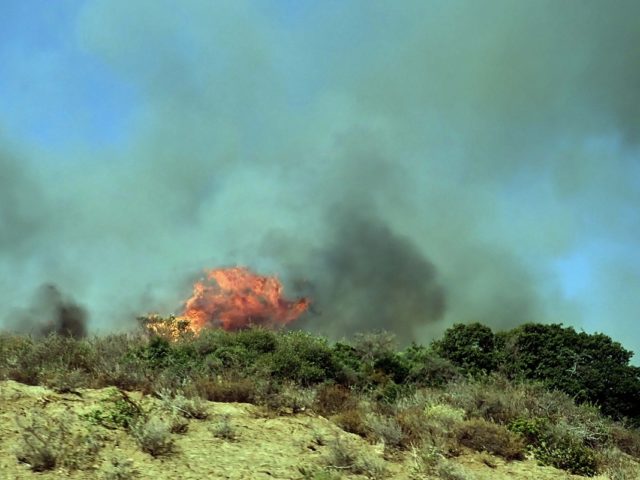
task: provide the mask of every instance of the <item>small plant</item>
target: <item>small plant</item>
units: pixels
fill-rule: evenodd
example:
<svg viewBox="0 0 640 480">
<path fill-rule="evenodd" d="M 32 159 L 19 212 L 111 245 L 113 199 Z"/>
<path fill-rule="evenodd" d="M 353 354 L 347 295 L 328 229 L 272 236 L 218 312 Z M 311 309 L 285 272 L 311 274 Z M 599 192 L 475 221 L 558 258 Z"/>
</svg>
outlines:
<svg viewBox="0 0 640 480">
<path fill-rule="evenodd" d="M 534 448 L 533 452 L 537 460 L 544 465 L 550 465 L 574 474 L 588 477 L 597 475 L 598 471 L 598 460 L 595 452 L 591 449 L 569 438 L 557 438 L 549 444 L 544 443 Z"/>
<path fill-rule="evenodd" d="M 310 408 L 313 404 L 314 394 L 313 390 L 297 388 L 292 385 L 286 385 L 281 388 L 279 392 L 268 396 L 266 400 L 266 407 L 279 414 L 291 413 L 295 414 L 303 412 Z"/>
<path fill-rule="evenodd" d="M 437 465 L 435 469 L 435 473 L 438 479 L 443 480 L 471 480 L 472 478 L 463 468 L 447 460 L 441 460 Z"/>
<path fill-rule="evenodd" d="M 338 437 L 329 444 L 329 455 L 326 460 L 329 467 L 334 469 L 347 470 L 355 474 L 365 474 L 368 478 L 376 480 L 386 478 L 387 470 L 383 460 L 373 456 L 359 454 L 355 447 Z"/>
<path fill-rule="evenodd" d="M 599 453 L 600 461 L 603 466 L 604 473 L 612 480 L 637 480 L 640 476 L 640 465 L 633 461 L 619 450 L 614 448 L 608 448 Z"/>
<path fill-rule="evenodd" d="M 631 430 L 623 428 L 619 426 L 614 426 L 611 430 L 611 441 L 615 446 L 625 453 L 637 459 L 640 459 L 640 430 Z"/>
<path fill-rule="evenodd" d="M 97 408 L 82 416 L 92 423 L 110 429 L 122 428 L 128 431 L 135 422 L 141 417 L 145 415 L 141 407 L 137 402 L 130 398 L 126 392 L 119 389 L 106 401 L 110 403 L 106 409 Z"/>
<path fill-rule="evenodd" d="M 102 480 L 130 480 L 138 476 L 138 472 L 131 459 L 125 459 L 118 457 L 112 457 L 102 469 Z"/>
<path fill-rule="evenodd" d="M 236 433 L 230 421 L 230 416 L 227 414 L 220 416 L 218 420 L 210 429 L 210 430 L 215 437 L 231 441 L 236 440 Z"/>
<path fill-rule="evenodd" d="M 345 441 L 339 437 L 337 437 L 328 444 L 329 448 L 329 455 L 327 459 L 327 464 L 331 467 L 341 469 L 354 469 L 358 458 L 357 452 Z"/>
<path fill-rule="evenodd" d="M 206 406 L 199 398 L 190 399 L 185 397 L 182 393 L 173 394 L 170 390 L 162 390 L 157 394 L 162 402 L 162 408 L 176 415 L 180 415 L 186 419 L 193 419 L 204 420 L 209 417 Z"/>
<path fill-rule="evenodd" d="M 299 467 L 298 470 L 302 475 L 304 480 L 341 480 L 343 477 L 339 472 L 333 471 L 327 468 L 320 469 L 316 467 Z"/>
<path fill-rule="evenodd" d="M 389 447 L 396 448 L 400 446 L 404 436 L 401 426 L 395 418 L 375 414 L 371 414 L 366 417 L 366 422 L 369 429 L 376 438 L 384 443 L 385 449 Z"/>
<path fill-rule="evenodd" d="M 183 434 L 187 433 L 189 426 L 188 420 L 183 417 L 179 415 L 173 414 L 170 419 L 170 432 L 176 434 Z"/>
<path fill-rule="evenodd" d="M 168 455 L 174 451 L 174 441 L 171 435 L 171 428 L 169 424 L 157 416 L 152 416 L 147 419 L 141 420 L 134 425 L 131 430 L 132 435 L 138 443 L 142 450 L 154 457 L 158 457 Z"/>
<path fill-rule="evenodd" d="M 464 420 L 465 412 L 463 409 L 457 408 L 444 404 L 434 404 L 425 406 L 424 414 L 426 418 L 437 422 L 448 428 L 451 428 Z"/>
<path fill-rule="evenodd" d="M 53 417 L 41 412 L 25 417 L 17 417 L 16 422 L 21 431 L 22 443 L 17 447 L 16 454 L 18 460 L 28 464 L 33 471 L 39 472 L 61 467 L 71 470 L 82 469 L 90 467 L 101 447 L 97 437 L 93 433 L 73 430 L 74 419 L 68 413 L 58 417 Z"/>
<path fill-rule="evenodd" d="M 413 445 L 410 451 L 411 461 L 410 470 L 412 475 L 421 478 L 425 475 L 430 475 L 434 473 L 436 467 L 443 457 L 442 453 L 435 447 L 430 445 L 419 448 Z"/>
</svg>

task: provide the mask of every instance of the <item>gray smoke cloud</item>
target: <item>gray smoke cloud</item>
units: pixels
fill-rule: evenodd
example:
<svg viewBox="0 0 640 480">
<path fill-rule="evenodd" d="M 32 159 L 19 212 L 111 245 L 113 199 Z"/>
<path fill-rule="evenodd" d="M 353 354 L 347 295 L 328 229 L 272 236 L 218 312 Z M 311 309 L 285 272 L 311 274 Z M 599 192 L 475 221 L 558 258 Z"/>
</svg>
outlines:
<svg viewBox="0 0 640 480">
<path fill-rule="evenodd" d="M 77 145 L 65 155 L 17 145 L 22 162 L 0 154 L 0 264 L 3 304 L 19 308 L 42 282 L 52 282 L 88 306 L 94 331 L 127 327 L 135 315 L 151 310 L 171 313 L 189 293 L 189 278 L 201 268 L 243 264 L 265 273 L 279 273 L 292 293 L 301 282 L 313 295 L 315 312 L 300 324 L 335 337 L 370 328 L 388 328 L 405 340 L 427 341 L 455 322 L 482 321 L 496 328 L 508 328 L 527 321 L 555 321 L 581 326 L 586 312 L 606 313 L 615 305 L 616 316 L 586 326 L 622 338 L 630 348 L 640 348 L 640 339 L 628 337 L 640 304 L 620 291 L 640 289 L 640 262 L 622 249 L 640 237 L 640 223 L 632 208 L 640 202 L 638 147 L 640 128 L 640 59 L 634 46 L 640 44 L 639 2 L 555 1 L 529 2 L 494 1 L 318 2 L 294 17 L 268 2 L 184 0 L 179 5 L 156 1 L 90 0 L 79 11 L 71 39 L 134 87 L 138 101 L 126 144 L 97 151 L 89 145 Z M 602 272 L 581 299 L 564 295 L 554 262 L 592 244 L 623 246 L 602 260 Z M 602 305 L 591 305 L 596 294 Z"/>
</svg>

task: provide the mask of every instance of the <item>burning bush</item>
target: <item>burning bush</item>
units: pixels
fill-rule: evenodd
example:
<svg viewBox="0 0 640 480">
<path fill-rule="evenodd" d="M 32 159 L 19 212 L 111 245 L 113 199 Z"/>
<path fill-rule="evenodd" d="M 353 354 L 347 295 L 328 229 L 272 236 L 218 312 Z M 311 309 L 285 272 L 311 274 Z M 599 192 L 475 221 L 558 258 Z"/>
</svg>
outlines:
<svg viewBox="0 0 640 480">
<path fill-rule="evenodd" d="M 254 325 L 276 326 L 285 325 L 295 320 L 307 310 L 310 302 L 305 297 L 292 302 L 284 298 L 282 284 L 276 277 L 258 275 L 243 267 L 235 267 L 210 270 L 206 272 L 206 278 L 195 283 L 191 298 L 187 299 L 182 317 L 189 321 L 192 328 L 197 331 L 206 326 L 218 326 L 228 330 L 238 330 Z"/>
</svg>

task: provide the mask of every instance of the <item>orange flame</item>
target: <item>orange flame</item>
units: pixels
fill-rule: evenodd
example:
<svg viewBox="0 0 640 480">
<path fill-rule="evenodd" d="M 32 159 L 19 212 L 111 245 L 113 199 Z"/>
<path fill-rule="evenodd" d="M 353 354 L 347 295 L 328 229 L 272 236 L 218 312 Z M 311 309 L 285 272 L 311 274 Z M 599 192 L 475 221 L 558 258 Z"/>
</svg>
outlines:
<svg viewBox="0 0 640 480">
<path fill-rule="evenodd" d="M 243 267 L 211 269 L 206 274 L 206 278 L 195 283 L 192 296 L 186 301 L 183 313 L 179 318 L 189 320 L 190 329 L 196 332 L 207 326 L 220 326 L 227 330 L 237 330 L 253 325 L 277 326 L 287 324 L 295 320 L 307 310 L 310 303 L 306 297 L 294 301 L 286 300 L 283 296 L 283 286 L 276 277 L 258 275 Z"/>
</svg>

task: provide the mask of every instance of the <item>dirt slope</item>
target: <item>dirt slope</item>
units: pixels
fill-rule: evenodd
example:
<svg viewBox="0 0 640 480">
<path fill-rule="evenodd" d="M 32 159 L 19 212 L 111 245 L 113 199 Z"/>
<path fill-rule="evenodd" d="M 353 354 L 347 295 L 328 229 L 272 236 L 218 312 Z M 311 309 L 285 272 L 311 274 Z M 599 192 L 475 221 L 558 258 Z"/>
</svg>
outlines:
<svg viewBox="0 0 640 480">
<path fill-rule="evenodd" d="M 206 402 L 206 407 L 211 418 L 205 420 L 190 420 L 186 434 L 173 434 L 177 449 L 172 455 L 155 458 L 142 451 L 134 440 L 121 429 L 110 430 L 100 426 L 92 426 L 82 415 L 103 407 L 113 397 L 114 389 L 82 390 L 75 393 L 57 393 L 42 387 L 27 386 L 11 381 L 0 382 L 0 479 L 103 479 L 113 457 L 131 462 L 138 474 L 135 478 L 166 479 L 303 479 L 299 467 L 322 467 L 329 453 L 329 442 L 336 437 L 344 439 L 353 448 L 364 454 L 383 460 L 382 446 L 369 444 L 361 438 L 343 431 L 328 420 L 308 412 L 294 415 L 272 416 L 254 405 Z M 18 461 L 15 451 L 21 446 L 21 429 L 15 417 L 57 415 L 68 412 L 74 429 L 93 428 L 101 437 L 102 448 L 82 469 L 70 472 L 61 468 L 39 473 L 32 472 L 27 464 Z M 539 467 L 531 460 L 507 463 L 496 457 L 485 463 L 486 457 L 471 452 L 454 460 L 465 472 L 468 479 L 487 480 L 520 479 L 559 480 L 580 478 L 549 467 Z M 389 470 L 384 478 L 397 479 L 419 478 L 410 476 L 411 455 L 384 461 Z M 227 415 L 236 438 L 232 440 L 215 437 L 211 426 L 223 415 Z M 153 408 L 160 401 L 134 392 L 129 395 L 147 409 Z M 364 475 L 353 475 L 344 473 L 343 478 L 368 478 Z"/>
</svg>

